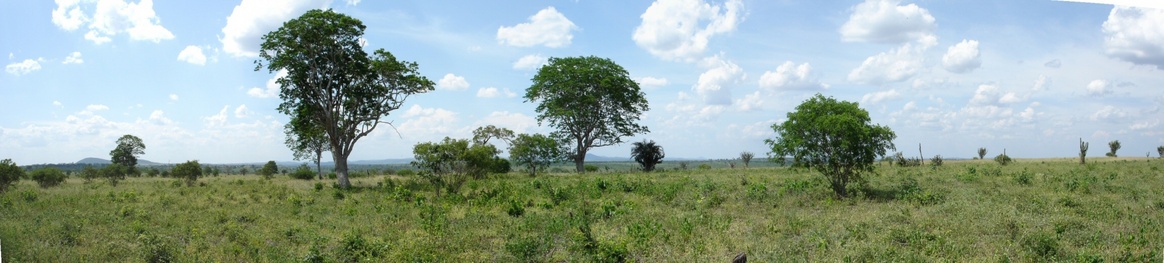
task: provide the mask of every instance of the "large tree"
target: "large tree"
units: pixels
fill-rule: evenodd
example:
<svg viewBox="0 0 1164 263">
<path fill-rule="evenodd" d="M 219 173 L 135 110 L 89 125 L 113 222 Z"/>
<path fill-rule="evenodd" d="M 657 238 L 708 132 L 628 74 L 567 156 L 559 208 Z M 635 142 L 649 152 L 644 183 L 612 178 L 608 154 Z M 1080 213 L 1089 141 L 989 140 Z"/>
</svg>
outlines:
<svg viewBox="0 0 1164 263">
<path fill-rule="evenodd" d="M 10 159 L 4 159 L 0 161 L 0 193 L 4 193 L 9 187 L 13 185 L 21 179 L 25 177 L 25 172 L 23 168 L 21 168 L 14 162 Z"/>
<path fill-rule="evenodd" d="M 629 73 L 623 68 L 609 59 L 591 56 L 583 57 L 550 58 L 547 64 L 539 69 L 524 97 L 527 102 L 537 102 L 538 123 L 547 122 L 558 129 L 552 135 L 573 145 L 572 157 L 578 172 L 583 172 L 586 154 L 591 148 L 608 146 L 621 143 L 622 137 L 649 132 L 648 128 L 637 123 L 641 114 L 649 109 L 648 103 L 638 84 L 630 78 Z"/>
<path fill-rule="evenodd" d="M 334 162 L 339 187 L 349 188 L 347 160 L 358 140 L 369 134 L 381 123 L 380 119 L 400 107 L 409 96 L 433 90 L 433 82 L 418 74 L 418 66 L 415 62 L 400 61 L 388 51 L 378 49 L 370 55 L 362 49 L 365 26 L 360 20 L 329 10 L 311 10 L 298 18 L 285 22 L 282 27 L 263 36 L 256 71 L 265 67 L 269 72 L 286 71 L 287 75 L 276 80 L 280 87 L 280 97 L 283 101 L 276 109 L 292 117 L 291 123 L 307 123 L 318 125 L 325 133 Z M 292 129 L 298 131 L 307 127 L 293 125 Z M 310 120 L 302 121 L 295 118 L 304 118 Z"/>
<path fill-rule="evenodd" d="M 317 169 L 316 174 L 321 181 L 323 177 L 321 166 L 322 153 L 328 151 L 329 143 L 326 133 L 321 126 L 311 122 L 310 114 L 307 108 L 300 108 L 297 112 L 300 116 L 291 118 L 292 122 L 285 124 L 284 131 L 286 136 L 285 143 L 292 151 L 294 160 L 310 160 L 316 165 Z"/>
<path fill-rule="evenodd" d="M 115 164 L 119 164 L 125 167 L 127 173 L 136 174 L 136 165 L 138 162 L 138 156 L 143 154 L 146 147 L 142 139 L 133 135 L 125 134 L 116 141 L 117 146 L 110 152 L 111 158 L 111 162 Z"/>
<path fill-rule="evenodd" d="M 871 171 L 877 156 L 884 156 L 888 149 L 895 149 L 892 141 L 896 136 L 892 130 L 884 126 L 871 124 L 868 112 L 854 102 L 838 101 L 831 97 L 817 94 L 795 108 L 795 111 L 787 113 L 786 122 L 771 125 L 778 137 L 764 140 L 771 148 L 770 156 L 775 160 L 783 162 L 786 157 L 792 157 L 794 166 L 810 167 L 820 172 L 829 179 L 831 188 L 840 197 L 847 197 L 847 185 L 850 181 L 861 180 L 862 173 Z"/>
<path fill-rule="evenodd" d="M 650 172 L 654 170 L 656 165 L 662 162 L 662 159 L 666 156 L 662 146 L 658 145 L 653 141 L 649 141 L 645 140 L 641 142 L 634 142 L 631 151 L 632 158 L 641 165 L 643 171 Z"/>
<path fill-rule="evenodd" d="M 551 164 L 564 160 L 569 150 L 557 140 L 554 138 L 540 134 L 519 134 L 512 142 L 509 149 L 510 159 L 516 164 L 525 166 L 531 176 L 536 176 L 538 170 L 545 170 Z"/>
</svg>

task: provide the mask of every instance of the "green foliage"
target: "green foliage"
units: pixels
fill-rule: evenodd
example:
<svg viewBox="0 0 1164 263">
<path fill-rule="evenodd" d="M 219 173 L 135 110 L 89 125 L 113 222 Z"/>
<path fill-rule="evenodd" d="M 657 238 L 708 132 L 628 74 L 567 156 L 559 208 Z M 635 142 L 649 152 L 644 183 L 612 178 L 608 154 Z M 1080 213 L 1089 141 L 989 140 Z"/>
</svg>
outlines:
<svg viewBox="0 0 1164 263">
<path fill-rule="evenodd" d="M 1004 153 L 999 155 L 994 158 L 994 161 L 1003 166 L 1007 165 L 1013 162 L 1013 159 Z"/>
<path fill-rule="evenodd" d="M 599 167 L 595 165 L 584 165 L 584 171 L 590 173 L 597 172 L 599 169 Z"/>
<path fill-rule="evenodd" d="M 276 110 L 291 117 L 292 130 L 302 136 L 305 130 L 321 127 L 330 143 L 329 150 L 335 159 L 339 187 L 350 188 L 351 184 L 347 177 L 347 159 L 357 141 L 370 133 L 381 123 L 380 118 L 399 108 L 409 96 L 433 90 L 434 83 L 420 74 L 417 63 L 397 60 L 389 51 L 378 49 L 370 55 L 365 52 L 362 43 L 365 26 L 360 20 L 329 10 L 309 10 L 299 17 L 283 23 L 281 27 L 263 36 L 255 71 L 265 68 L 270 72 L 286 71 L 288 76 L 277 79 L 283 101 Z"/>
<path fill-rule="evenodd" d="M 465 182 L 471 178 L 479 179 L 484 177 L 495 163 L 494 159 L 498 152 L 492 145 L 470 144 L 468 140 L 460 139 L 453 139 L 446 137 L 440 143 L 426 142 L 415 145 L 413 151 L 415 160 L 410 164 L 422 170 L 420 174 L 436 188 L 438 196 L 442 188 L 451 193 L 456 193 Z"/>
<path fill-rule="evenodd" d="M 30 177 L 37 182 L 40 187 L 44 188 L 53 187 L 58 185 L 64 182 L 67 177 L 63 171 L 54 167 L 45 167 L 34 170 L 30 173 Z"/>
<path fill-rule="evenodd" d="M 754 153 L 746 151 L 740 153 L 740 160 L 742 161 L 746 168 L 748 167 L 750 162 L 753 158 L 754 157 Z"/>
<path fill-rule="evenodd" d="M 661 145 L 657 145 L 653 140 L 649 141 L 645 140 L 641 142 L 634 142 L 631 151 L 631 155 L 634 161 L 640 164 L 644 172 L 652 172 L 657 164 L 662 163 L 662 159 L 665 158 L 665 153 Z"/>
<path fill-rule="evenodd" d="M 510 162 L 506 159 L 498 157 L 494 157 L 493 161 L 492 161 L 488 172 L 495 174 L 506 174 L 510 172 L 512 168 Z"/>
<path fill-rule="evenodd" d="M 21 179 L 25 177 L 25 171 L 10 159 L 4 159 L 0 161 L 0 193 L 3 193 L 7 191 L 7 189 L 13 185 Z"/>
<path fill-rule="evenodd" d="M 274 174 L 278 173 L 278 169 L 277 165 L 275 161 L 272 160 L 267 162 L 264 166 L 256 171 L 256 173 L 264 177 L 265 178 L 270 179 Z"/>
<path fill-rule="evenodd" d="M 509 216 L 514 217 L 520 217 L 525 214 L 525 208 L 522 203 L 516 200 L 511 199 L 508 203 L 508 207 L 506 208 L 506 212 Z"/>
<path fill-rule="evenodd" d="M 935 155 L 931 160 L 931 166 L 936 167 L 942 166 L 944 161 L 941 155 Z"/>
<path fill-rule="evenodd" d="M 121 165 L 129 169 L 127 174 L 130 173 L 135 173 L 136 165 L 138 161 L 137 157 L 143 154 L 146 147 L 141 139 L 132 135 L 126 134 L 118 139 L 116 142 L 117 146 L 110 153 L 112 163 Z"/>
<path fill-rule="evenodd" d="M 1106 153 L 1106 156 L 1111 157 L 1118 157 L 1117 152 L 1121 147 L 1119 140 L 1115 140 L 1110 142 L 1109 143 L 1110 152 Z"/>
<path fill-rule="evenodd" d="M 416 173 L 416 172 L 410 169 L 403 169 L 396 171 L 396 173 L 398 176 L 405 177 L 409 177 L 417 174 Z"/>
<path fill-rule="evenodd" d="M 97 169 L 95 168 L 91 165 L 86 165 L 82 170 L 80 173 L 80 177 L 84 179 L 86 183 L 90 182 L 95 179 L 101 178 L 102 176 L 101 172 Z"/>
<path fill-rule="evenodd" d="M 921 160 L 917 158 L 910 158 L 904 157 L 903 153 L 897 152 L 894 156 L 894 163 L 899 166 L 903 167 L 907 167 L 920 166 L 921 164 Z"/>
<path fill-rule="evenodd" d="M 493 125 L 488 125 L 483 127 L 479 127 L 473 131 L 473 136 L 472 141 L 476 144 L 488 144 L 491 139 L 499 139 L 508 143 L 510 143 L 515 137 L 515 133 L 511 130 L 504 128 L 500 128 Z"/>
<path fill-rule="evenodd" d="M 550 164 L 561 161 L 566 159 L 568 149 L 559 141 L 551 137 L 540 134 L 520 134 L 511 142 L 509 150 L 510 158 L 517 164 L 526 167 L 531 177 L 536 175 L 538 170 L 544 171 Z"/>
<path fill-rule="evenodd" d="M 984 159 L 984 158 L 987 153 L 987 149 L 985 148 L 979 148 L 977 152 L 978 154 L 978 159 Z"/>
<path fill-rule="evenodd" d="M 590 56 L 582 57 L 550 58 L 546 65 L 542 66 L 532 80 L 533 84 L 526 90 L 525 100 L 539 104 L 536 108 L 539 123 L 544 122 L 557 129 L 552 136 L 568 142 L 573 146 L 573 157 L 577 172 L 583 172 L 586 153 L 593 147 L 602 147 L 621 143 L 622 138 L 636 134 L 649 132 L 648 128 L 637 123 L 643 112 L 650 110 L 645 94 L 624 68 L 609 59 Z"/>
<path fill-rule="evenodd" d="M 298 167 L 295 171 L 289 174 L 291 178 L 303 180 L 310 180 L 315 179 L 316 175 L 315 171 L 313 171 L 305 164 Z"/>
<path fill-rule="evenodd" d="M 172 175 L 177 178 L 184 180 L 187 186 L 194 186 L 200 176 L 201 177 L 203 174 L 203 170 L 201 165 L 196 160 L 192 160 L 176 165 L 172 170 Z"/>
<path fill-rule="evenodd" d="M 711 169 L 712 168 L 710 164 L 704 163 L 701 164 L 696 168 L 702 171 L 707 171 Z"/>
<path fill-rule="evenodd" d="M 1164 158 L 1164 146 L 1159 146 L 1157 147 L 1158 157 L 1163 158 Z"/>
<path fill-rule="evenodd" d="M 105 178 L 111 186 L 117 186 L 120 181 L 124 180 L 130 172 L 131 168 L 120 164 L 114 163 L 101 168 L 99 172 L 101 178 Z"/>
<path fill-rule="evenodd" d="M 871 124 L 868 112 L 860 108 L 857 103 L 837 100 L 817 93 L 815 96 L 797 106 L 794 112 L 788 112 L 786 122 L 771 125 L 778 137 L 764 140 L 771 148 L 771 155 L 782 161 L 787 157 L 793 157 L 793 166 L 813 168 L 827 177 L 834 192 L 839 197 L 847 197 L 847 186 L 849 182 L 860 180 L 863 173 L 872 171 L 877 156 L 884 156 L 887 149 L 894 149 L 893 140 L 897 137 L 889 127 Z"/>
</svg>

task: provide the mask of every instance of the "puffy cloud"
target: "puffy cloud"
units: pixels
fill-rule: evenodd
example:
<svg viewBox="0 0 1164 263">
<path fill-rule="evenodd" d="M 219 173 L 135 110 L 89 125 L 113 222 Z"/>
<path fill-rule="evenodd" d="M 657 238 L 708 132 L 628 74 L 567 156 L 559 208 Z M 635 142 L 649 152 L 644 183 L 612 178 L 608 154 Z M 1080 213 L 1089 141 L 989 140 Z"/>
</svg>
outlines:
<svg viewBox="0 0 1164 263">
<path fill-rule="evenodd" d="M 975 40 L 963 40 L 963 41 L 948 48 L 947 52 L 942 59 L 943 65 L 947 71 L 955 73 L 966 73 L 978 68 L 981 66 L 981 62 L 978 45 L 980 44 Z"/>
<path fill-rule="evenodd" d="M 332 0 L 244 0 L 236 6 L 227 18 L 227 23 L 222 29 L 223 37 L 219 40 L 223 45 L 223 51 L 234 56 L 247 57 L 258 57 L 258 48 L 261 43 L 261 36 L 281 26 L 284 22 L 299 16 L 311 9 L 324 8 L 330 4 Z"/>
<path fill-rule="evenodd" d="M 401 117 L 408 119 L 397 128 L 403 136 L 416 136 L 435 135 L 446 136 L 458 129 L 457 120 L 458 122 L 457 113 L 447 110 L 439 108 L 425 108 L 419 105 L 413 104 Z"/>
<path fill-rule="evenodd" d="M 508 89 L 500 90 L 494 87 L 488 87 L 484 88 L 479 88 L 475 96 L 483 98 L 495 98 L 504 96 L 509 98 L 516 97 L 517 94 L 513 92 Z"/>
<path fill-rule="evenodd" d="M 895 99 L 901 97 L 901 94 L 894 89 L 892 89 L 885 91 L 880 91 L 866 94 L 862 97 L 861 104 L 874 104 L 882 102 L 888 100 Z"/>
<path fill-rule="evenodd" d="M 131 40 L 158 42 L 174 38 L 173 34 L 162 25 L 152 6 L 152 0 L 142 0 L 137 3 L 128 3 L 122 0 L 83 1 L 73 0 L 56 1 L 58 7 L 52 11 L 52 20 L 55 25 L 67 31 L 74 31 L 87 23 L 89 31 L 84 35 L 85 39 L 89 40 L 97 44 L 101 44 L 111 41 L 111 37 L 123 33 L 128 34 Z M 85 14 L 84 9 L 90 9 L 95 11 L 91 14 Z M 86 5 L 83 10 L 82 5 Z"/>
<path fill-rule="evenodd" d="M 148 120 L 157 124 L 166 125 L 171 124 L 174 122 L 172 120 L 164 116 L 164 112 L 160 110 L 154 110 L 150 115 Z"/>
<path fill-rule="evenodd" d="M 731 88 L 743 80 L 746 76 L 742 69 L 733 62 L 722 59 L 718 56 L 705 59 L 702 63 L 707 70 L 700 75 L 694 87 L 695 92 L 704 98 L 705 103 L 720 105 L 731 104 Z"/>
<path fill-rule="evenodd" d="M 538 126 L 536 119 L 530 116 L 525 115 L 521 113 L 504 111 L 494 111 L 476 123 L 478 124 L 471 127 L 478 127 L 488 125 L 495 125 L 495 126 L 509 129 L 517 133 L 525 133 Z"/>
<path fill-rule="evenodd" d="M 247 94 L 250 96 L 260 98 L 272 98 L 277 97 L 280 91 L 280 86 L 277 81 L 281 78 L 286 77 L 288 73 L 284 70 L 279 70 L 281 71 L 277 71 L 276 75 L 267 81 L 265 89 L 263 88 L 255 87 L 248 90 Z"/>
<path fill-rule="evenodd" d="M 1102 96 L 1109 95 L 1113 93 L 1113 88 L 1109 82 L 1101 79 L 1097 79 L 1092 81 L 1087 85 L 1085 89 L 1088 95 L 1093 96 Z"/>
<path fill-rule="evenodd" d="M 197 46 L 190 45 L 183 49 L 177 56 L 177 60 L 197 65 L 205 65 L 206 57 L 203 53 L 202 49 Z"/>
<path fill-rule="evenodd" d="M 244 103 L 243 105 L 241 105 L 235 109 L 234 114 L 236 118 L 245 118 L 250 114 L 250 110 L 248 108 Z"/>
<path fill-rule="evenodd" d="M 43 57 L 36 60 L 26 59 L 20 62 L 13 63 L 6 65 L 5 70 L 9 73 L 16 76 L 24 75 L 33 72 L 40 70 L 41 68 L 40 62 L 44 61 Z"/>
<path fill-rule="evenodd" d="M 1002 91 L 997 85 L 980 85 L 975 92 L 974 96 L 970 100 L 970 105 L 998 105 L 1018 103 L 1026 100 L 1027 98 L 1014 92 Z"/>
<path fill-rule="evenodd" d="M 701 0 L 656 0 L 641 16 L 642 22 L 635 30 L 632 37 L 636 44 L 655 56 L 667 60 L 678 60 L 691 61 L 703 54 L 708 45 L 710 38 L 716 35 L 734 31 L 743 19 L 744 13 L 744 6 L 742 0 L 728 0 L 721 5 L 713 5 Z"/>
<path fill-rule="evenodd" d="M 1050 78 L 1045 75 L 1040 75 L 1036 80 L 1032 90 L 1037 91 L 1042 91 L 1046 90 L 1050 88 L 1052 82 Z"/>
<path fill-rule="evenodd" d="M 925 9 L 912 4 L 902 6 L 898 0 L 868 0 L 851 8 L 853 11 L 846 23 L 840 29 L 843 41 L 856 42 L 901 43 L 932 36 L 936 26 L 934 17 Z"/>
<path fill-rule="evenodd" d="M 513 46 L 526 47 L 541 45 L 553 48 L 568 46 L 571 42 L 573 37 L 571 31 L 577 29 L 576 25 L 559 12 L 553 7 L 547 7 L 529 18 L 529 23 L 521 23 L 511 27 L 507 27 L 503 26 L 498 29 L 496 38 L 500 43 Z"/>
<path fill-rule="evenodd" d="M 914 43 L 907 43 L 902 46 L 893 49 L 868 58 L 857 68 L 850 72 L 848 80 L 860 83 L 877 85 L 903 81 L 914 76 L 924 67 L 925 59 L 924 53 L 930 48 L 936 45 L 936 38 L 931 36 Z"/>
<path fill-rule="evenodd" d="M 1137 64 L 1153 66 L 1158 69 L 1164 69 L 1164 25 L 1164 9 L 1144 9 L 1132 7 L 1115 6 L 1109 14 L 1108 20 L 1103 23 L 1102 30 L 1106 36 L 1105 45 L 1108 55 Z"/>
<path fill-rule="evenodd" d="M 463 77 L 448 73 L 443 78 L 438 81 L 437 87 L 441 89 L 450 90 L 462 90 L 466 89 L 471 86 Z"/>
<path fill-rule="evenodd" d="M 759 78 L 759 86 L 763 88 L 774 89 L 801 89 L 810 90 L 827 89 L 829 86 L 813 78 L 812 69 L 808 62 L 797 65 L 791 61 L 787 61 L 778 67 L 773 71 L 767 71 Z"/>
<path fill-rule="evenodd" d="M 62 64 L 80 64 L 84 63 L 84 61 L 80 52 L 72 52 L 63 60 Z"/>
<path fill-rule="evenodd" d="M 87 105 L 85 109 L 77 113 L 80 115 L 95 115 L 97 112 L 102 111 L 109 110 L 109 107 L 105 105 L 101 104 L 89 104 L 91 105 Z"/>
<path fill-rule="evenodd" d="M 665 120 L 664 123 L 668 125 L 689 126 L 694 126 L 705 125 L 714 120 L 718 119 L 719 115 L 725 111 L 726 107 L 723 105 L 700 105 L 700 103 L 693 101 L 691 97 L 685 92 L 679 92 L 677 98 L 673 101 L 665 106 L 664 110 L 672 114 L 671 118 Z"/>
<path fill-rule="evenodd" d="M 52 103 L 52 105 L 58 107 L 62 107 L 63 104 L 61 102 L 54 100 Z"/>
<path fill-rule="evenodd" d="M 203 119 L 208 127 L 216 127 L 225 125 L 227 120 L 228 116 L 229 105 L 222 108 L 217 114 L 205 117 Z"/>
<path fill-rule="evenodd" d="M 524 56 L 519 59 L 514 63 L 513 68 L 517 70 L 537 70 L 542 66 L 547 63 L 547 58 L 542 56 L 539 54 L 532 54 Z"/>
<path fill-rule="evenodd" d="M 1102 120 L 1111 121 L 1127 118 L 1129 114 L 1123 110 L 1110 105 L 1108 105 L 1092 114 L 1090 117 L 1091 120 L 1096 121 Z"/>
<path fill-rule="evenodd" d="M 173 101 L 175 101 L 179 100 L 179 96 L 176 94 L 169 94 L 169 99 Z"/>
<path fill-rule="evenodd" d="M 344 1 L 348 4 L 347 5 L 353 6 L 357 5 L 362 1 L 360 0 L 346 0 Z"/>
<path fill-rule="evenodd" d="M 749 94 L 744 96 L 743 98 L 736 100 L 734 104 L 738 110 L 743 111 L 747 111 L 758 110 L 762 108 L 764 101 L 760 92 L 758 91 Z"/>
<path fill-rule="evenodd" d="M 647 76 L 649 77 L 643 77 L 638 79 L 638 83 L 642 86 L 651 87 L 658 87 L 665 86 L 669 84 L 668 80 L 665 78 L 658 78 Z"/>
</svg>

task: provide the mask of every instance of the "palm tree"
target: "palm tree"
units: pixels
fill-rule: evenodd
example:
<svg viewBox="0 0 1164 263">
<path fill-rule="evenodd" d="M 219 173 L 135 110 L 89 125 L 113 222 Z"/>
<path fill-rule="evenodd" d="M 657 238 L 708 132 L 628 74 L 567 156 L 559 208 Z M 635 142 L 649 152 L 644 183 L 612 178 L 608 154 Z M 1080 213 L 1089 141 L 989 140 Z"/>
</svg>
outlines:
<svg viewBox="0 0 1164 263">
<path fill-rule="evenodd" d="M 661 163 L 665 155 L 663 148 L 655 143 L 653 140 L 649 141 L 645 140 L 641 142 L 634 142 L 631 152 L 633 159 L 641 165 L 643 170 L 647 172 L 653 171 L 656 164 Z"/>
</svg>

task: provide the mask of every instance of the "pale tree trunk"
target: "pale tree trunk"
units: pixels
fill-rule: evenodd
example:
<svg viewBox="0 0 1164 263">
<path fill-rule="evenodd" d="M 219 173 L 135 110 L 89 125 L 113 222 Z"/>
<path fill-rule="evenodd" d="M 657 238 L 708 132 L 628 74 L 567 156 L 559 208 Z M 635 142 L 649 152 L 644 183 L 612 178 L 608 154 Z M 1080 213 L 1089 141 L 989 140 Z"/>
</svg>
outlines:
<svg viewBox="0 0 1164 263">
<path fill-rule="evenodd" d="M 334 169 L 337 176 L 337 180 L 340 188 L 343 189 L 349 189 L 351 186 L 348 176 L 347 156 L 340 154 L 333 154 L 335 165 Z"/>
<path fill-rule="evenodd" d="M 587 151 L 587 149 L 580 146 L 578 147 L 577 153 L 574 159 L 576 166 L 576 172 L 581 173 L 585 172 L 584 167 L 584 162 Z"/>
<path fill-rule="evenodd" d="M 317 166 L 317 173 L 319 180 L 324 180 L 321 168 L 321 159 L 322 151 L 317 149 L 316 154 L 316 158 L 315 162 Z"/>
</svg>

